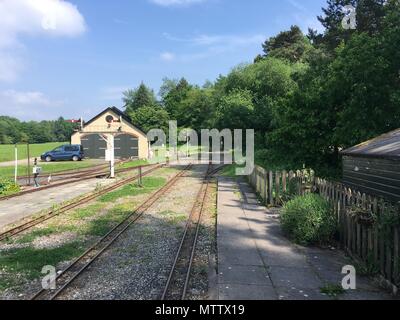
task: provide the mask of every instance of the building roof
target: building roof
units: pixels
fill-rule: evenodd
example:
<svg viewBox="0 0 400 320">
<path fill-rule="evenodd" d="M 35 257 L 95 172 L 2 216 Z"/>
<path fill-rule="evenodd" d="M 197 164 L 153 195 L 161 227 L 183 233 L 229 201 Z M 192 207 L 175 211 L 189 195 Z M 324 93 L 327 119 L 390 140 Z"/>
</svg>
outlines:
<svg viewBox="0 0 400 320">
<path fill-rule="evenodd" d="M 144 135 L 146 136 L 146 133 L 139 127 L 133 124 L 128 116 L 123 112 L 119 109 L 114 106 L 113 107 L 109 107 L 103 111 L 87 122 L 84 123 L 84 126 L 88 126 L 89 125 L 96 120 L 108 112 L 112 112 L 121 117 L 127 122 L 139 131 Z"/>
<path fill-rule="evenodd" d="M 367 157 L 372 158 L 379 158 L 399 160 L 400 158 L 400 129 L 396 130 L 388 133 L 350 148 L 343 151 L 342 152 L 343 155 L 348 156 Z"/>
</svg>

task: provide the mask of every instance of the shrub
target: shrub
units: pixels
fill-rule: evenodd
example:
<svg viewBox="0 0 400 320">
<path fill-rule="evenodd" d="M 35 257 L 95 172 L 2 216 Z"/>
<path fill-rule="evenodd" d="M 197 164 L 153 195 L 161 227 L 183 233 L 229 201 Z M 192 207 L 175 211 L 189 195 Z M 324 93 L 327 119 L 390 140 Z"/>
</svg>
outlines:
<svg viewBox="0 0 400 320">
<path fill-rule="evenodd" d="M 14 181 L 10 180 L 11 179 L 0 178 L 0 195 L 8 195 L 19 192 L 20 190 L 20 189 L 19 185 L 15 184 Z"/>
<path fill-rule="evenodd" d="M 298 195 L 299 183 L 298 179 L 292 179 L 287 181 L 287 187 L 286 191 L 283 191 L 281 186 L 280 199 L 280 203 L 283 205 L 291 200 L 292 200 Z"/>
<path fill-rule="evenodd" d="M 329 203 L 320 196 L 315 194 L 308 194 L 304 196 L 297 197 L 285 204 L 283 210 L 281 217 L 281 222 L 283 230 L 297 243 L 304 245 L 319 243 L 319 244 L 328 243 L 333 237 L 336 231 L 336 220 L 332 212 L 332 209 Z"/>
</svg>

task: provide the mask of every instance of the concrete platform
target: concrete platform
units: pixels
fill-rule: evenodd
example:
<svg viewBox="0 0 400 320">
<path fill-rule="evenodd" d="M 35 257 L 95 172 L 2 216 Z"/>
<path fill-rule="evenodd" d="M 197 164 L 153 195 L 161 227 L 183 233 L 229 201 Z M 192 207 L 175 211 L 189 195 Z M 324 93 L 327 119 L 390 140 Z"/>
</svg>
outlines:
<svg viewBox="0 0 400 320">
<path fill-rule="evenodd" d="M 224 178 L 220 178 L 218 189 L 218 221 L 217 225 L 218 265 L 218 295 L 220 300 L 325 300 L 333 298 L 321 293 L 321 289 L 328 284 L 333 285 L 340 285 L 344 275 L 341 274 L 342 267 L 351 264 L 342 251 L 300 247 L 293 244 L 282 234 L 279 221 L 279 211 L 275 209 L 269 210 L 259 204 L 256 196 L 246 182 Z M 368 278 L 357 277 L 358 289 L 341 295 L 335 298 L 348 300 L 355 299 L 393 299 L 391 295 L 373 285 Z"/>
<path fill-rule="evenodd" d="M 0 230 L 6 226 L 15 223 L 24 218 L 46 209 L 50 209 L 53 205 L 68 201 L 87 193 L 94 191 L 99 184 L 103 186 L 115 182 L 114 180 L 100 179 L 92 179 L 75 183 L 35 192 L 30 194 L 26 194 L 18 197 L 0 201 Z"/>
</svg>

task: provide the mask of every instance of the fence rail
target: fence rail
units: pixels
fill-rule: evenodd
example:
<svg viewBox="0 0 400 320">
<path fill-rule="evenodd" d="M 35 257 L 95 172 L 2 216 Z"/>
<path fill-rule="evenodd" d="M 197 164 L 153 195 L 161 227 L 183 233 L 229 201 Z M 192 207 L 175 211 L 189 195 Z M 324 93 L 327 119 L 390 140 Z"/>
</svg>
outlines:
<svg viewBox="0 0 400 320">
<path fill-rule="evenodd" d="M 335 215 L 337 219 L 340 243 L 343 249 L 356 259 L 363 262 L 368 271 L 379 272 L 389 287 L 396 293 L 400 285 L 400 261 L 399 256 L 400 236 L 400 212 L 398 204 L 390 203 L 381 198 L 358 192 L 341 184 L 316 177 L 312 170 L 272 172 L 257 166 L 249 177 L 249 181 L 266 205 L 281 205 L 293 195 L 303 195 L 308 192 L 318 193 L 331 203 Z"/>
</svg>

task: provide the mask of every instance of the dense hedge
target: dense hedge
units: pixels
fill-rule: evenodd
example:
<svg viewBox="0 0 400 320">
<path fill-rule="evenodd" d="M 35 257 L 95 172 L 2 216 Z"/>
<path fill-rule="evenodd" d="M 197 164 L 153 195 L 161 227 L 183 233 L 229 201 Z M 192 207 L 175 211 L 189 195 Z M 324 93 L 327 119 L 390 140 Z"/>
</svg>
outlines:
<svg viewBox="0 0 400 320">
<path fill-rule="evenodd" d="M 319 195 L 311 194 L 306 194 L 308 195 L 298 197 L 288 202 L 284 206 L 281 218 L 282 227 L 285 233 L 296 242 L 303 245 L 328 243 L 333 237 L 337 229 L 335 216 L 333 214 L 332 209 L 329 203 Z"/>
</svg>

